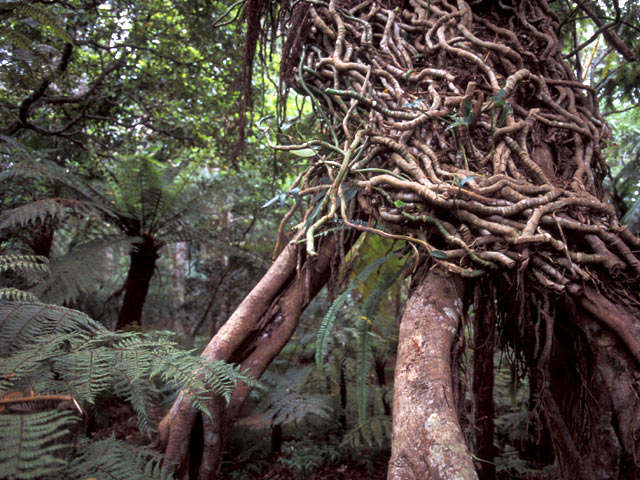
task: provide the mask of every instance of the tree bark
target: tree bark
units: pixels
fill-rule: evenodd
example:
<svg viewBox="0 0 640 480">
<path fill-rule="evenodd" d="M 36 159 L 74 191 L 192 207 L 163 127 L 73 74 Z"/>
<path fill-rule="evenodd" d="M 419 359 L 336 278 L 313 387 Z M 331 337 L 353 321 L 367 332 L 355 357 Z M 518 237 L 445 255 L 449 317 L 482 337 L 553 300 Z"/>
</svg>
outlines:
<svg viewBox="0 0 640 480">
<path fill-rule="evenodd" d="M 329 279 L 336 239 L 332 236 L 323 240 L 315 257 L 306 259 L 300 264 L 302 252 L 296 237 L 281 253 L 268 271 L 213 338 L 202 354 L 212 359 L 223 360 L 241 364 L 253 377 L 258 378 L 288 341 L 295 330 L 301 313 Z M 221 458 L 232 427 L 251 389 L 244 384 L 238 384 L 227 406 L 222 398 L 213 399 L 209 405 L 213 418 L 203 417 L 204 432 L 201 439 L 193 438 L 191 434 L 198 415 L 184 395 L 180 395 L 159 427 L 159 444 L 165 451 L 167 470 L 178 470 L 178 477 L 185 477 L 189 472 L 190 478 L 207 479 L 218 479 L 220 474 Z M 188 472 L 188 454 L 193 455 L 198 448 L 202 450 L 201 461 Z"/>
<path fill-rule="evenodd" d="M 603 386 L 598 389 L 592 389 L 598 397 L 599 411 L 592 412 L 591 416 L 607 423 L 606 428 L 592 429 L 594 438 L 592 454 L 596 455 L 595 466 L 600 472 L 608 471 L 607 475 L 600 474 L 597 478 L 640 478 L 640 443 L 637 436 L 640 431 L 640 401 L 637 393 L 640 382 L 640 374 L 637 361 L 628 344 L 629 340 L 619 336 L 617 324 L 612 327 L 609 320 L 602 320 L 602 316 L 614 317 L 618 321 L 631 321 L 635 317 L 621 305 L 616 306 L 593 290 L 585 290 L 585 296 L 579 300 L 578 305 L 569 305 L 572 317 L 585 336 L 594 359 L 595 373 Z M 629 333 L 633 331 L 637 322 L 633 322 L 633 326 L 629 326 Z M 603 451 L 610 452 L 603 455 Z"/>
<path fill-rule="evenodd" d="M 127 326 L 135 324 L 140 324 L 142 316 L 143 309 L 150 284 L 154 272 L 160 246 L 151 236 L 144 235 L 141 242 L 133 244 L 133 248 L 130 255 L 131 259 L 130 265 L 125 285 L 125 293 L 123 303 L 121 307 L 115 329 L 119 330 Z"/>
<path fill-rule="evenodd" d="M 387 478 L 391 480 L 430 479 L 477 479 L 470 453 L 460 428 L 452 390 L 451 349 L 457 334 L 462 311 L 463 281 L 457 277 L 449 277 L 436 269 L 421 275 L 415 282 L 401 321 L 394 389 L 392 453 Z"/>
</svg>

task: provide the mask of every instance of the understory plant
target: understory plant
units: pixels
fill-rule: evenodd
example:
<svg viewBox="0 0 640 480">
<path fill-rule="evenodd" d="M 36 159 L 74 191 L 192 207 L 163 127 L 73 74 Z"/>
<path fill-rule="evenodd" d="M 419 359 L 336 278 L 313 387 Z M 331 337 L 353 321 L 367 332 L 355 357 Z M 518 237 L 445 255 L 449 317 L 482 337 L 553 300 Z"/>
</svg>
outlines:
<svg viewBox="0 0 640 480">
<path fill-rule="evenodd" d="M 41 303 L 32 295 L 14 288 L 2 288 L 0 292 L 0 428 L 0 478 L 18 479 L 77 478 L 171 478 L 170 474 L 163 471 L 162 455 L 148 448 L 134 445 L 112 438 L 94 441 L 85 434 L 91 413 L 97 401 L 105 397 L 116 398 L 131 405 L 137 416 L 137 427 L 144 436 L 150 437 L 155 433 L 158 407 L 167 389 L 187 392 L 191 404 L 206 415 L 210 415 L 206 402 L 218 394 L 228 400 L 234 387 L 240 380 L 250 385 L 256 384 L 237 367 L 221 361 L 208 360 L 183 349 L 165 332 L 110 331 L 81 312 L 56 305 Z M 47 269 L 42 258 L 30 256 L 0 257 L 0 272 L 12 269 L 22 272 Z"/>
</svg>

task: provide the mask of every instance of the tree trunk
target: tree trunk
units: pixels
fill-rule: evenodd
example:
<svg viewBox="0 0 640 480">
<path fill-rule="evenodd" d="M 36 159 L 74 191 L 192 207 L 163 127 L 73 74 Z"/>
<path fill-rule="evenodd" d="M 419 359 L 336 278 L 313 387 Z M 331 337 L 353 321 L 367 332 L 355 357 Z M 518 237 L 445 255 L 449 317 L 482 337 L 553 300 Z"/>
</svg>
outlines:
<svg viewBox="0 0 640 480">
<path fill-rule="evenodd" d="M 474 338 L 473 361 L 473 386 L 475 447 L 475 456 L 480 459 L 477 465 L 479 480 L 494 480 L 496 473 L 494 460 L 495 456 L 494 439 L 494 405 L 493 398 L 494 376 L 495 324 L 496 319 L 495 302 L 495 289 L 493 283 L 489 281 L 478 281 L 475 287 L 474 298 Z"/>
<path fill-rule="evenodd" d="M 462 311 L 462 299 L 464 284 L 459 278 L 445 275 L 440 270 L 432 270 L 416 279 L 401 321 L 394 388 L 392 452 L 387 479 L 392 480 L 429 479 L 477 479 L 470 453 L 460 428 L 452 390 L 451 348 L 457 335 Z"/>
<path fill-rule="evenodd" d="M 125 284 L 125 293 L 123 303 L 120 311 L 115 329 L 119 330 L 127 326 L 135 324 L 140 324 L 144 305 L 149 288 L 152 276 L 153 276 L 160 246 L 151 236 L 143 235 L 142 242 L 133 244 L 133 248 L 130 254 L 131 260 L 127 277 Z"/>
<path fill-rule="evenodd" d="M 202 355 L 211 358 L 240 364 L 258 379 L 288 341 L 295 330 L 301 313 L 329 279 L 336 240 L 334 236 L 322 239 L 317 256 L 305 259 L 297 238 L 288 244 L 267 272 L 209 343 Z M 236 388 L 227 406 L 221 397 L 209 402 L 212 418 L 202 416 L 204 432 L 201 438 L 194 438 L 191 433 L 199 414 L 189 405 L 188 398 L 181 394 L 161 423 L 159 429 L 159 444 L 165 450 L 167 470 L 177 470 L 179 478 L 189 477 L 205 480 L 219 478 L 222 455 L 232 427 L 251 389 L 241 383 Z M 200 457 L 200 462 L 189 462 L 188 455 Z M 347 245 L 352 244 L 354 235 L 350 235 Z"/>
</svg>

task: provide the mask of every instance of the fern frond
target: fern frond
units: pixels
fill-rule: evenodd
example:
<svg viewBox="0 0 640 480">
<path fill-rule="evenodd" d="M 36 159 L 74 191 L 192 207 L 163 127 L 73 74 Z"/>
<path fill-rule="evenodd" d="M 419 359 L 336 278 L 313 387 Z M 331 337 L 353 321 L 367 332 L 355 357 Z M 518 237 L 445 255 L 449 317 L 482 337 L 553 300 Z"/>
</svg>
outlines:
<svg viewBox="0 0 640 480">
<path fill-rule="evenodd" d="M 135 238 L 121 235 L 113 235 L 93 240 L 76 246 L 64 256 L 51 261 L 51 274 L 44 280 L 40 282 L 32 289 L 33 293 L 45 302 L 59 304 L 69 303 L 83 294 L 91 293 L 109 277 L 108 250 L 114 248 L 127 250 Z"/>
<path fill-rule="evenodd" d="M 54 163 L 49 161 L 43 160 L 37 161 L 30 157 L 24 157 L 1 176 L 6 179 L 14 177 L 27 178 L 37 178 L 53 184 L 59 185 L 71 191 L 76 199 L 82 201 L 90 203 L 94 209 L 101 212 L 105 217 L 113 219 L 118 219 L 123 215 L 111 207 L 107 198 L 89 185 Z"/>
<path fill-rule="evenodd" d="M 15 14 L 22 18 L 29 17 L 41 24 L 47 26 L 55 36 L 68 43 L 73 43 L 73 39 L 60 23 L 60 18 L 51 12 L 32 3 L 19 3 L 14 10 Z"/>
<path fill-rule="evenodd" d="M 31 223 L 42 222 L 49 219 L 58 220 L 64 219 L 67 215 L 68 210 L 84 215 L 88 215 L 98 211 L 93 204 L 85 201 L 61 198 L 48 198 L 31 202 L 21 206 L 5 211 L 0 218 L 0 228 L 23 227 Z"/>
<path fill-rule="evenodd" d="M 368 418 L 363 424 L 345 434 L 342 441 L 342 445 L 347 445 L 352 448 L 361 448 L 365 447 L 372 448 L 386 448 L 390 443 L 392 430 L 391 417 L 382 415 Z"/>
<path fill-rule="evenodd" d="M 180 389 L 189 393 L 193 406 L 208 414 L 206 403 L 211 397 L 210 391 L 229 401 L 237 382 L 241 381 L 250 386 L 255 386 L 257 382 L 242 371 L 240 366 L 230 364 L 216 360 L 210 360 L 200 357 L 194 357 L 188 352 L 177 350 L 173 350 L 157 356 L 154 369 L 151 374 L 152 377 L 158 376 L 165 382 L 170 382 L 180 385 Z"/>
<path fill-rule="evenodd" d="M 26 35 L 23 34 L 14 29 L 7 27 L 2 27 L 0 30 L 0 38 L 2 38 L 7 42 L 20 49 L 27 50 L 33 47 L 34 41 Z"/>
<path fill-rule="evenodd" d="M 43 256 L 31 255 L 0 255 L 0 273 L 12 270 L 16 271 L 23 270 L 29 270 L 47 273 L 49 270 L 49 259 Z"/>
<path fill-rule="evenodd" d="M 63 441 L 70 432 L 70 427 L 80 419 L 69 410 L 50 410 L 42 412 L 25 414 L 0 414 L 0 471 L 3 478 L 28 479 L 37 479 L 46 476 L 58 474 L 67 462 L 58 455 L 71 446 Z"/>
<path fill-rule="evenodd" d="M 300 421 L 312 414 L 324 419 L 331 418 L 332 409 L 327 396 L 307 393 L 304 388 L 305 382 L 312 369 L 311 365 L 302 367 L 291 367 L 282 374 L 269 371 L 264 380 L 272 385 L 269 392 L 256 409 L 256 413 L 263 414 L 272 420 L 273 424 L 283 424 Z"/>
<path fill-rule="evenodd" d="M 80 444 L 80 450 L 82 454 L 69 463 L 64 470 L 64 478 L 75 479 L 87 479 L 91 478 L 104 479 L 159 480 L 172 480 L 172 475 L 162 471 L 162 455 L 148 448 L 138 446 L 134 448 L 129 444 L 111 437 L 107 439 L 98 441 L 91 441 L 84 439 Z"/>
<path fill-rule="evenodd" d="M 381 258 L 375 260 L 365 267 L 359 275 L 354 279 L 352 279 L 346 289 L 337 297 L 328 310 L 318 330 L 316 345 L 316 365 L 320 370 L 323 366 L 330 335 L 333 329 L 337 314 L 340 308 L 346 301 L 351 293 L 359 284 L 367 279 L 371 273 L 391 258 L 397 255 L 392 253 L 391 255 Z"/>
<path fill-rule="evenodd" d="M 55 334 L 77 332 L 94 333 L 105 330 L 103 326 L 99 324 L 81 312 L 57 306 L 33 302 L 0 302 L 0 351 L 5 354 L 22 348 L 26 348 L 40 337 Z"/>
<path fill-rule="evenodd" d="M 363 304 L 357 322 L 357 393 L 358 415 L 359 425 L 363 425 L 366 417 L 368 402 L 368 383 L 371 361 L 371 341 L 369 331 L 370 325 L 378 312 L 380 304 L 386 293 L 394 284 L 402 272 L 402 268 L 394 272 L 386 272 L 375 288 L 366 299 Z"/>
<path fill-rule="evenodd" d="M 18 301 L 25 302 L 37 302 L 38 298 L 34 294 L 16 288 L 10 287 L 12 288 L 0 288 L 0 300 Z"/>
</svg>

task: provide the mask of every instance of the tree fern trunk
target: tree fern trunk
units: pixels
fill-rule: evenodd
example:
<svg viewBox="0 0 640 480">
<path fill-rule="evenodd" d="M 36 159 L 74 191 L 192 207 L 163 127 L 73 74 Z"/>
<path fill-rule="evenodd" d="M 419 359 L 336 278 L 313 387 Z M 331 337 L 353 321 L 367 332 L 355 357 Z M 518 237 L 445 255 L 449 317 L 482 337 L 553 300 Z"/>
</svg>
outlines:
<svg viewBox="0 0 640 480">
<path fill-rule="evenodd" d="M 150 283 L 154 272 L 160 246 L 151 236 L 145 235 L 142 238 L 142 242 L 134 244 L 130 255 L 131 261 L 125 285 L 125 295 L 116 326 L 116 331 L 129 325 L 136 324 L 140 324 L 144 305 L 149 288 Z"/>
<path fill-rule="evenodd" d="M 50 256 L 55 230 L 55 226 L 51 222 L 45 221 L 38 224 L 31 228 L 26 243 L 32 248 L 34 255 L 42 256 L 47 258 L 51 257 Z"/>
<path fill-rule="evenodd" d="M 387 478 L 391 480 L 448 479 L 470 480 L 477 478 L 471 456 L 460 428 L 452 390 L 451 349 L 457 334 L 462 308 L 463 281 L 456 277 L 446 277 L 437 269 L 417 277 L 400 324 L 398 351 L 394 386 L 392 451 Z"/>
</svg>

